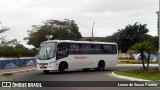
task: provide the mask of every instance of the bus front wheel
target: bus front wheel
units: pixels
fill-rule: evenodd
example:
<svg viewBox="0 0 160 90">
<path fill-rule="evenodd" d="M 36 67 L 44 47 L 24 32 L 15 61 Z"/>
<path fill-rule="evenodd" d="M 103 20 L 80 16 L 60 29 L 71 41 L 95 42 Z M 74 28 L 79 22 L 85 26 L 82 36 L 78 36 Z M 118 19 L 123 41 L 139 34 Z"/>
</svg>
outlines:
<svg viewBox="0 0 160 90">
<path fill-rule="evenodd" d="M 43 70 L 44 74 L 48 74 L 49 72 L 49 70 Z"/>
<path fill-rule="evenodd" d="M 60 74 L 61 73 L 65 73 L 65 63 L 61 63 L 59 67 Z"/>
</svg>

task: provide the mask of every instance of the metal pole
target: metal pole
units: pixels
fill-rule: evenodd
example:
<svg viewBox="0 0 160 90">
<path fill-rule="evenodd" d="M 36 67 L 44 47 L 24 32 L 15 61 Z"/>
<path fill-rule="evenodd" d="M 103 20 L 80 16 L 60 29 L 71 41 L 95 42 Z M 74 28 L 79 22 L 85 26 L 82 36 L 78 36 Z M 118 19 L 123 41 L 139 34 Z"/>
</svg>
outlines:
<svg viewBox="0 0 160 90">
<path fill-rule="evenodd" d="M 93 37 L 94 32 L 93 31 L 95 22 L 93 22 L 92 31 L 92 42 L 93 40 L 94 42 Z"/>
<path fill-rule="evenodd" d="M 159 48 L 158 59 L 159 65 L 158 70 L 160 70 L 160 0 L 159 1 L 159 6 L 158 19 L 158 30 L 159 34 L 158 32 L 159 42 Z"/>
</svg>

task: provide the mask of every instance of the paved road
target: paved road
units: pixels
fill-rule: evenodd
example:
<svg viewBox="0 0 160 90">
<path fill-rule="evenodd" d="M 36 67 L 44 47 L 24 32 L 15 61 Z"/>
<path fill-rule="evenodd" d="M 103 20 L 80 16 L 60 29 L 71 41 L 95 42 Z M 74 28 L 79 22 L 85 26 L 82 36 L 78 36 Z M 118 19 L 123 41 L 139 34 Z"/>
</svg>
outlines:
<svg viewBox="0 0 160 90">
<path fill-rule="evenodd" d="M 13 76 L 13 81 L 124 81 L 124 80 L 112 77 L 109 74 L 113 71 L 121 69 L 119 70 L 129 69 L 138 68 L 141 66 L 118 66 L 115 68 L 106 69 L 105 71 L 96 71 L 92 70 L 87 72 L 80 70 L 68 71 L 68 72 L 64 74 L 60 74 L 59 72 L 52 72 L 48 74 L 43 74 L 42 71 L 34 71 L 23 73 Z M 11 88 L 11 90 L 46 90 L 44 89 L 49 90 L 134 90 L 138 89 L 145 90 L 160 90 L 160 88 L 154 87 L 155 88 L 143 87 L 54 87 L 50 88 Z"/>
</svg>

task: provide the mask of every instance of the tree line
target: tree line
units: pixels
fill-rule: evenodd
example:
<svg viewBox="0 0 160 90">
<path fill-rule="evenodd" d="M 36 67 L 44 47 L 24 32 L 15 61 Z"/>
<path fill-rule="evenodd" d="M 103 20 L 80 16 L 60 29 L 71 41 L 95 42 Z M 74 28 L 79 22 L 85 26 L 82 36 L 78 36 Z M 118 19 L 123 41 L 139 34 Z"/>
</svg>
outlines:
<svg viewBox="0 0 160 90">
<path fill-rule="evenodd" d="M 108 41 L 112 42 L 116 42 L 119 50 L 124 53 L 132 51 L 132 53 L 140 53 L 143 67 L 144 70 L 148 70 L 149 66 L 150 56 L 152 53 L 156 53 L 158 50 L 158 36 L 152 36 L 148 34 L 149 30 L 148 28 L 147 30 L 147 24 L 142 24 L 137 22 L 132 25 L 127 25 L 122 29 L 117 29 L 119 30 L 112 35 L 106 37 Z M 50 39 L 70 40 L 78 40 L 82 38 L 82 36 L 77 25 L 74 20 L 71 20 L 66 19 L 62 20 L 48 20 L 42 23 L 44 24 L 40 25 L 33 25 L 31 30 L 28 31 L 28 37 L 27 37 L 24 39 L 29 41 L 27 42 L 29 45 L 33 45 L 34 47 L 38 48 L 41 42 L 46 41 L 45 35 L 50 35 L 54 36 Z M 148 57 L 147 58 L 144 58 L 144 52 L 146 52 L 148 53 Z M 145 66 L 144 61 L 144 59 L 148 60 L 147 61 L 147 66 Z"/>
<path fill-rule="evenodd" d="M 110 36 L 107 36 L 107 37 L 110 41 L 117 42 L 119 50 L 121 50 L 123 53 L 130 52 L 133 54 L 134 53 L 140 53 L 142 62 L 142 65 L 144 70 L 148 70 L 149 69 L 150 55 L 153 54 L 157 53 L 158 49 L 158 36 L 152 36 L 148 34 L 146 34 L 150 31 L 146 28 L 147 24 L 143 24 L 143 25 L 137 22 L 132 25 L 128 25 L 123 29 L 119 29 L 117 32 Z M 148 54 L 146 58 L 144 55 L 145 51 Z M 144 60 L 148 61 L 147 62 L 147 66 L 145 66 Z"/>
<path fill-rule="evenodd" d="M 7 31 L 10 29 L 6 28 L 1 28 L 0 31 L 0 35 L 1 35 L 0 38 L 0 57 L 8 57 L 12 58 L 15 57 L 13 58 L 17 57 L 15 58 L 24 57 L 33 57 L 37 54 L 37 50 L 35 48 L 31 49 L 29 49 L 25 47 L 21 44 L 20 43 L 17 39 L 9 40 L 11 41 L 6 40 L 6 36 L 2 35 L 1 34 Z"/>
<path fill-rule="evenodd" d="M 16 39 L 10 40 L 12 41 L 7 41 L 4 36 L 1 35 L 0 40 L 0 57 L 13 57 L 30 56 L 34 56 L 37 54 L 37 50 L 39 47 L 41 42 L 45 41 L 48 39 L 44 37 L 47 35 L 51 35 L 54 36 L 50 39 L 52 40 L 56 39 L 63 40 L 80 40 L 82 37 L 81 33 L 79 32 L 79 28 L 77 24 L 76 24 L 74 20 L 65 19 L 63 20 L 55 20 L 51 19 L 46 21 L 45 21 L 40 25 L 33 25 L 31 28 L 31 30 L 28 30 L 28 37 L 25 37 L 24 40 L 27 40 L 27 44 L 30 45 L 32 45 L 36 48 L 32 49 L 29 49 L 20 44 Z M 147 26 L 147 24 L 141 24 L 137 22 L 132 25 L 127 25 L 122 29 L 120 29 L 112 35 L 106 37 L 108 41 L 112 42 L 116 42 L 118 46 L 118 49 L 125 53 L 132 49 L 132 46 L 138 43 L 146 41 L 152 42 L 152 44 L 154 44 L 157 49 L 158 47 L 158 36 L 152 36 L 148 34 L 146 34 L 150 31 L 146 28 Z M 0 29 L 0 34 L 1 34 L 9 30 L 10 29 L 5 28 L 1 28 L 3 29 Z"/>
<path fill-rule="evenodd" d="M 40 45 L 40 43 L 47 40 L 48 39 L 44 37 L 47 35 L 52 35 L 53 37 L 52 36 L 51 40 L 55 39 L 66 40 L 77 40 L 81 39 L 82 36 L 77 25 L 74 20 L 65 19 L 63 20 L 49 20 L 42 22 L 42 25 L 33 25 L 31 29 L 32 30 L 28 30 L 28 37 L 25 37 L 24 40 L 27 40 L 27 44 L 30 45 L 32 45 L 36 48 L 30 49 L 29 49 L 25 47 L 21 44 L 16 39 L 10 40 L 12 41 L 7 41 L 5 36 L 1 35 L 0 40 L 0 57 L 28 57 L 37 56 L 35 55 L 39 52 L 37 51 Z M 1 28 L 3 29 L 0 29 L 0 34 L 1 34 L 9 30 L 10 29 L 5 28 Z"/>
<path fill-rule="evenodd" d="M 111 42 L 116 42 L 118 45 L 119 50 L 121 50 L 121 52 L 125 53 L 130 50 L 132 50 L 132 46 L 136 44 L 137 43 L 143 42 L 146 41 L 152 42 L 152 44 L 154 44 L 158 51 L 158 36 L 152 36 L 148 34 L 146 34 L 150 31 L 146 28 L 147 26 L 147 24 L 141 24 L 137 22 L 132 25 L 130 25 L 130 24 L 124 27 L 124 29 L 117 29 L 119 30 L 112 35 L 110 36 L 105 37 Z"/>
<path fill-rule="evenodd" d="M 27 44 L 32 45 L 37 48 L 39 48 L 41 42 L 45 41 L 48 39 L 44 37 L 47 35 L 51 35 L 54 36 L 50 39 L 52 40 L 56 39 L 61 40 L 78 40 L 82 38 L 82 36 L 77 25 L 74 20 L 65 19 L 63 20 L 48 20 L 42 23 L 42 25 L 33 25 L 31 30 L 28 30 L 28 37 L 25 37 L 24 40 L 27 40 Z"/>
<path fill-rule="evenodd" d="M 42 25 L 33 25 L 31 30 L 28 31 L 28 37 L 24 38 L 24 40 L 27 40 L 27 44 L 32 45 L 37 48 L 39 48 L 40 43 L 47 40 L 47 38 L 45 38 L 45 35 L 50 35 L 54 36 L 50 39 L 52 40 L 56 39 L 63 40 L 80 40 L 82 37 L 81 32 L 80 34 L 79 29 L 77 25 L 74 20 L 71 20 L 66 19 L 62 20 L 48 20 L 42 23 Z M 157 49 L 158 47 L 158 36 L 152 36 L 148 34 L 149 30 L 147 28 L 147 24 L 142 24 L 137 22 L 132 25 L 129 24 L 127 25 L 122 29 L 118 29 L 118 31 L 113 34 L 109 36 L 106 36 L 106 39 L 110 42 L 116 42 L 118 46 L 118 49 L 125 53 L 132 49 L 131 47 L 135 44 L 141 42 L 145 41 L 149 41 L 153 43 Z"/>
</svg>

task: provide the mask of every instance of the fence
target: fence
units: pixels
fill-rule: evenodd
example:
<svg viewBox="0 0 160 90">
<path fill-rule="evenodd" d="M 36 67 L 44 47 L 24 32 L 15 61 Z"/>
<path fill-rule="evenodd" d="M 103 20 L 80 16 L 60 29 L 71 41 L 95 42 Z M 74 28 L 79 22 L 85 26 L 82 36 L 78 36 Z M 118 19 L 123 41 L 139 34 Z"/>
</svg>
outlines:
<svg viewBox="0 0 160 90">
<path fill-rule="evenodd" d="M 36 65 L 36 58 L 32 58 L 28 59 L 12 59 L 4 60 L 0 60 L 0 69 L 11 68 L 20 67 L 27 66 Z"/>
</svg>

